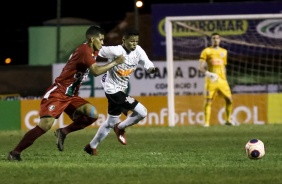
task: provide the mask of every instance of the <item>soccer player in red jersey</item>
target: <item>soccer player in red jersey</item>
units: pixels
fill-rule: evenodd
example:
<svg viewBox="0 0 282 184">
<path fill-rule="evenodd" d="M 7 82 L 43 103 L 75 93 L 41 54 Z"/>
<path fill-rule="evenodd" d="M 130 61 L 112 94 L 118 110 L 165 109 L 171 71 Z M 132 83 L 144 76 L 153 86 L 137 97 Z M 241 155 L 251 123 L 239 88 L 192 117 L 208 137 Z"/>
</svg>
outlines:
<svg viewBox="0 0 282 184">
<path fill-rule="evenodd" d="M 101 27 L 94 25 L 88 28 L 86 32 L 86 42 L 77 47 L 73 53 L 70 56 L 60 75 L 55 80 L 53 84 L 48 88 L 41 101 L 39 114 L 40 116 L 40 120 L 39 124 L 27 132 L 15 148 L 9 152 L 7 159 L 21 161 L 21 152 L 33 144 L 33 142 L 48 131 L 52 126 L 55 120 L 64 112 L 74 121 L 71 124 L 63 128 L 56 130 L 55 134 L 57 137 L 57 145 L 59 150 L 63 152 L 63 145 L 65 137 L 68 133 L 83 129 L 96 121 L 98 117 L 98 113 L 96 108 L 86 100 L 78 96 L 78 94 L 81 84 L 87 77 L 89 73 L 95 76 L 103 74 L 113 67 L 120 64 L 124 63 L 125 59 L 122 55 L 117 56 L 113 61 L 101 66 L 97 65 L 96 61 L 96 57 L 104 42 L 104 38 L 105 32 Z"/>
</svg>

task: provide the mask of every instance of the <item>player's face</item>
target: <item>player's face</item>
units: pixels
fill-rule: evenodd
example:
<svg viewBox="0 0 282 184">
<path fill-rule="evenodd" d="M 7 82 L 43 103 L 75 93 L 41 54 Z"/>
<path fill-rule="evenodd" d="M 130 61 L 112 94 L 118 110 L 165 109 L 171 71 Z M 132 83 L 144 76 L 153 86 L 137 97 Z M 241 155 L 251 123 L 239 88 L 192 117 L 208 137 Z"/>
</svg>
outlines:
<svg viewBox="0 0 282 184">
<path fill-rule="evenodd" d="M 104 35 L 103 34 L 99 34 L 99 36 L 97 37 L 93 37 L 92 39 L 92 43 L 94 51 L 99 51 L 102 47 L 102 46 L 104 43 Z"/>
<path fill-rule="evenodd" d="M 220 45 L 220 36 L 219 35 L 215 35 L 211 37 L 212 46 L 214 46 L 215 47 Z"/>
<path fill-rule="evenodd" d="M 139 36 L 131 36 L 125 39 L 124 37 L 123 42 L 123 46 L 130 51 L 131 51 L 135 50 L 137 45 L 138 45 L 139 40 Z"/>
</svg>

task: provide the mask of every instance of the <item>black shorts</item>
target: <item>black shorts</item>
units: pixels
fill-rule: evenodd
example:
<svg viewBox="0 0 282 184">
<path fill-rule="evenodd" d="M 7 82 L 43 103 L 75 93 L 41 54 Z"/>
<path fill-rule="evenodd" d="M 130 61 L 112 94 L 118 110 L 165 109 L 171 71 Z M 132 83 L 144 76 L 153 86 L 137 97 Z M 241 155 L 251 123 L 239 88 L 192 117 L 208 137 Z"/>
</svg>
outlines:
<svg viewBox="0 0 282 184">
<path fill-rule="evenodd" d="M 108 114 L 113 115 L 119 115 L 122 113 L 124 113 L 126 115 L 129 110 L 133 110 L 139 102 L 135 99 L 132 97 L 128 95 L 123 92 L 120 91 L 114 94 L 109 94 L 105 93 L 106 96 L 108 100 Z"/>
</svg>

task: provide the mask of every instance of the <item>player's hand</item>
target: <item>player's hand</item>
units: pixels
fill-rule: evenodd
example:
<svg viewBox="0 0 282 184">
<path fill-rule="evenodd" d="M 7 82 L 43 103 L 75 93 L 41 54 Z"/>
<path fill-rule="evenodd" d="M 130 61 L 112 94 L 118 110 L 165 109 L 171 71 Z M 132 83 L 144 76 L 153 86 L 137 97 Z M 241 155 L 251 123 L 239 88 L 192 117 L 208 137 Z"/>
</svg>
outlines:
<svg viewBox="0 0 282 184">
<path fill-rule="evenodd" d="M 122 55 L 120 55 L 116 57 L 115 60 L 115 61 L 117 64 L 121 64 L 125 62 L 125 57 Z"/>
<path fill-rule="evenodd" d="M 150 73 L 154 73 L 159 72 L 159 69 L 154 67 L 152 67 L 148 69 L 147 72 Z"/>
<path fill-rule="evenodd" d="M 217 74 L 207 71 L 206 70 L 205 74 L 208 78 L 209 77 L 212 82 L 213 82 L 217 81 L 219 77 L 218 76 Z"/>
</svg>

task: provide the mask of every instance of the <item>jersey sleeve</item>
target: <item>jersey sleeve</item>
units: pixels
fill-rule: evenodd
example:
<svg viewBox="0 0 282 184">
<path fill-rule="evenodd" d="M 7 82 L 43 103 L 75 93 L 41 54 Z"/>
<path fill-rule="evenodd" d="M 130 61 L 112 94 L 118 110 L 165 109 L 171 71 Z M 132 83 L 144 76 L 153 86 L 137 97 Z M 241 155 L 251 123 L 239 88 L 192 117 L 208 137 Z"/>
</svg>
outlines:
<svg viewBox="0 0 282 184">
<path fill-rule="evenodd" d="M 105 58 L 112 59 L 119 54 L 115 53 L 115 51 L 114 46 L 102 46 L 102 47 L 99 52 L 98 55 L 101 57 Z"/>
<path fill-rule="evenodd" d="M 201 52 L 199 61 L 206 62 L 207 58 L 207 52 L 205 48 L 202 52 Z"/>
<path fill-rule="evenodd" d="M 140 56 L 139 63 L 140 64 L 147 70 L 150 68 L 154 67 L 154 65 L 152 61 L 150 60 L 145 52 L 141 47 L 137 47 L 139 56 Z"/>
<path fill-rule="evenodd" d="M 227 65 L 228 52 L 229 51 L 225 50 L 226 53 L 224 59 L 224 65 Z"/>
<path fill-rule="evenodd" d="M 78 63 L 85 65 L 88 69 L 92 64 L 96 63 L 96 60 L 94 56 L 93 58 L 92 52 L 90 48 L 84 44 L 82 45 L 77 49 L 76 50 L 73 54 L 72 57 L 73 57 L 72 60 L 73 60 L 77 63 Z"/>
<path fill-rule="evenodd" d="M 97 62 L 96 61 L 94 57 L 93 58 L 92 54 L 85 54 L 84 61 L 87 66 L 88 67 L 89 67 L 93 64 Z"/>
</svg>

